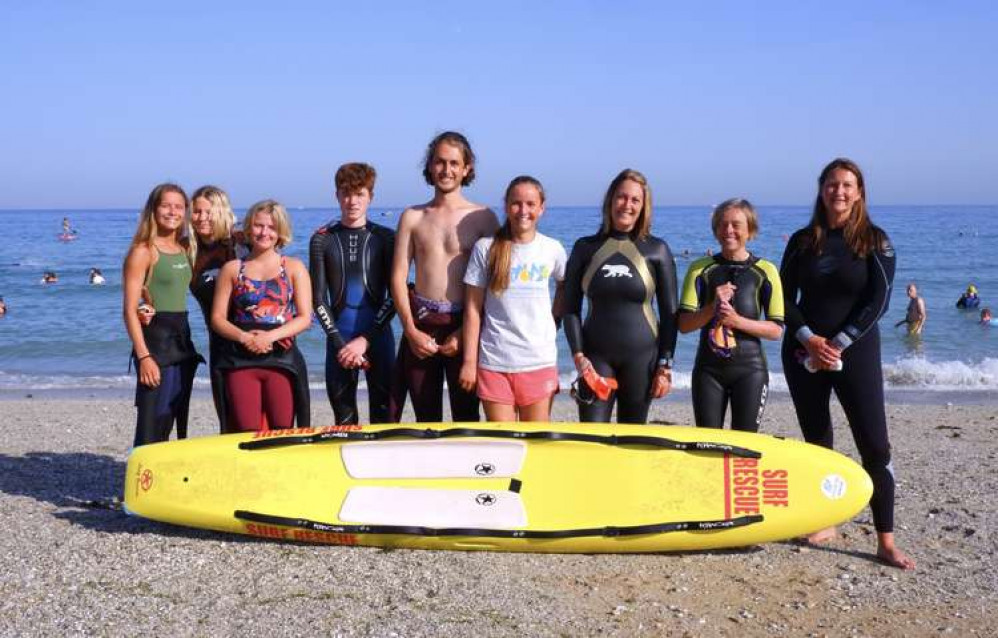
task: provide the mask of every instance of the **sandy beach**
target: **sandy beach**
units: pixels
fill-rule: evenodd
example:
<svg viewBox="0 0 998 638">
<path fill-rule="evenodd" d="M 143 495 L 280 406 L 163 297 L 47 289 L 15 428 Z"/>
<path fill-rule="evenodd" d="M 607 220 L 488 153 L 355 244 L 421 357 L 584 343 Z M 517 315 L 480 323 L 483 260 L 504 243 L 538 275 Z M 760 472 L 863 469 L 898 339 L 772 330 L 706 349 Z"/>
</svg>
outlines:
<svg viewBox="0 0 998 638">
<path fill-rule="evenodd" d="M 786 542 L 734 551 L 652 555 L 546 555 L 412 551 L 289 544 L 180 528 L 129 517 L 115 508 L 134 425 L 134 411 L 128 400 L 104 399 L 20 399 L 0 402 L 4 425 L 0 432 L 0 506 L 4 531 L 0 539 L 0 635 L 153 635 L 522 636 L 652 635 L 701 636 L 909 636 L 957 634 L 993 635 L 990 611 L 998 600 L 995 538 L 997 423 L 994 405 L 891 405 L 888 409 L 898 481 L 897 542 L 919 562 L 916 572 L 901 572 L 874 561 L 874 533 L 868 510 L 841 528 L 841 537 L 824 549 Z M 792 406 L 780 400 L 771 403 L 763 430 L 798 437 Z M 680 425 L 693 422 L 689 401 L 657 402 L 651 418 Z M 216 426 L 209 402 L 201 397 L 192 406 L 191 436 L 212 435 Z M 838 448 L 855 458 L 856 452 L 840 412 L 836 415 Z M 332 423 L 328 405 L 317 399 L 313 405 L 313 423 Z M 556 405 L 555 420 L 574 420 L 574 405 L 562 398 Z"/>
</svg>

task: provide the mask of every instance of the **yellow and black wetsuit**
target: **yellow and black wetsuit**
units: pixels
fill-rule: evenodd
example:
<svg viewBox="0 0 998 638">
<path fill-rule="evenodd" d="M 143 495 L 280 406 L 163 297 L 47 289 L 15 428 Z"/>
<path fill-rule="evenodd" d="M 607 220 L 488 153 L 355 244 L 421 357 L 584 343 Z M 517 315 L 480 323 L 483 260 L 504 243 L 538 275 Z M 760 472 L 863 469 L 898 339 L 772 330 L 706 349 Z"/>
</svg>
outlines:
<svg viewBox="0 0 998 638">
<path fill-rule="evenodd" d="M 652 376 L 658 364 L 671 367 L 677 334 L 677 282 L 674 258 L 666 242 L 656 237 L 633 239 L 626 233 L 612 233 L 581 238 L 575 243 L 566 268 L 565 292 L 566 312 L 564 319 L 565 331 L 572 353 L 584 353 L 599 374 L 617 378 L 620 387 L 606 402 L 595 399 L 590 404 L 580 404 L 580 420 L 587 422 L 609 422 L 614 403 L 618 403 L 617 421 L 621 423 L 645 423 L 649 409 Z M 583 323 L 581 316 L 583 298 L 588 299 L 588 312 Z M 657 319 L 652 304 L 653 298 L 658 309 Z"/>
<path fill-rule="evenodd" d="M 712 327 L 710 323 L 702 328 L 691 385 L 696 426 L 721 428 L 729 399 L 732 407 L 732 429 L 757 432 L 764 411 L 769 379 L 766 357 L 759 338 L 740 331 L 735 331 L 735 347 L 727 352 L 716 352 L 710 346 L 709 333 Z M 680 312 L 693 312 L 715 303 L 715 288 L 731 282 L 737 287 L 731 303 L 739 315 L 756 320 L 764 318 L 783 324 L 784 316 L 784 302 L 779 273 L 772 263 L 753 256 L 744 261 L 729 261 L 719 255 L 699 259 L 692 263 L 685 277 L 680 304 Z"/>
</svg>

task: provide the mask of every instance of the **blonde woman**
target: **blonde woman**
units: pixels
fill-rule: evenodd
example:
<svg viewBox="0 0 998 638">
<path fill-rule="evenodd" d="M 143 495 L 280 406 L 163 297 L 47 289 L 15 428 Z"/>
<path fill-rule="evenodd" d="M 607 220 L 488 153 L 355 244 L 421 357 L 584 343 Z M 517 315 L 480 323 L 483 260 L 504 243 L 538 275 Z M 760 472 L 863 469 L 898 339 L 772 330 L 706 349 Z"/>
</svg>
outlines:
<svg viewBox="0 0 998 638">
<path fill-rule="evenodd" d="M 540 181 L 528 176 L 519 176 L 511 182 L 505 193 L 506 220 L 494 236 L 476 241 L 464 278 L 466 299 L 463 334 L 463 362 L 459 379 L 462 389 L 470 393 L 476 387 L 489 421 L 550 421 L 551 399 L 559 390 L 555 326 L 549 282 L 554 279 L 559 290 L 564 279 L 567 256 L 561 244 L 537 231 L 537 225 L 544 212 L 545 194 Z"/>
<path fill-rule="evenodd" d="M 311 285 L 307 269 L 300 260 L 284 256 L 278 251 L 291 242 L 291 224 L 285 208 L 275 200 L 266 200 L 251 206 L 244 219 L 243 231 L 251 247 L 247 258 L 230 261 L 221 269 L 217 280 L 211 315 L 211 326 L 225 341 L 218 349 L 218 369 L 222 371 L 224 382 L 223 411 L 226 415 L 225 424 L 231 430 L 248 431 L 308 426 L 310 422 L 307 372 L 304 359 L 293 339 L 309 327 L 311 319 Z"/>
<path fill-rule="evenodd" d="M 155 187 L 148 198 L 123 266 L 123 319 L 133 346 L 132 355 L 138 374 L 135 403 L 138 412 L 134 446 L 167 440 L 174 424 L 179 438 L 186 437 L 188 409 L 194 375 L 200 359 L 191 340 L 187 313 L 186 294 L 191 277 L 194 248 L 190 240 L 188 197 L 178 185 L 166 183 Z M 145 300 L 158 310 L 147 326 L 143 326 L 136 311 Z"/>
<path fill-rule="evenodd" d="M 616 402 L 618 423 L 645 423 L 652 399 L 661 398 L 672 389 L 671 370 L 677 335 L 677 283 L 674 258 L 666 241 L 651 234 L 652 214 L 651 190 L 646 177 L 636 170 L 626 169 L 617 175 L 607 189 L 602 206 L 602 223 L 598 234 L 578 239 L 568 259 L 565 288 L 565 332 L 580 380 L 577 395 L 581 422 L 609 422 Z M 582 316 L 583 298 L 588 302 L 588 312 L 584 320 Z"/>
</svg>

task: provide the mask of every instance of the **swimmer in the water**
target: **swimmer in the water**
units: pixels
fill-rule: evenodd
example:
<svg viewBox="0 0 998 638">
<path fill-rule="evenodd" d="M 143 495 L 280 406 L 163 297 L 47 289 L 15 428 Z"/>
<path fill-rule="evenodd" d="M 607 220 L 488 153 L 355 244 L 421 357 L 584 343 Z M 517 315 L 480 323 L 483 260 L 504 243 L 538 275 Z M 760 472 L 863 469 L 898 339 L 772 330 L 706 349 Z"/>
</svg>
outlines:
<svg viewBox="0 0 998 638">
<path fill-rule="evenodd" d="M 981 310 L 980 317 L 980 325 L 991 326 L 998 325 L 998 320 L 994 319 L 990 308 L 985 308 Z M 1 297 L 0 301 L 2 301 Z"/>
<path fill-rule="evenodd" d="M 5 301 L 3 297 L 1 295 L 0 298 L 0 317 L 2 317 L 6 315 L 7 310 L 7 306 Z"/>
<path fill-rule="evenodd" d="M 53 271 L 46 271 L 43 275 L 40 283 L 45 284 L 50 284 L 58 282 L 58 278 L 57 274 Z"/>
<path fill-rule="evenodd" d="M 92 285 L 102 285 L 106 283 L 106 280 L 99 268 L 91 268 L 89 274 L 89 283 Z"/>
<path fill-rule="evenodd" d="M 965 292 L 960 297 L 956 303 L 956 307 L 962 309 L 972 309 L 978 307 L 980 303 L 980 300 L 976 286 L 974 284 L 970 284 Z"/>
<path fill-rule="evenodd" d="M 907 286 L 907 294 L 909 301 L 905 318 L 895 324 L 895 328 L 907 324 L 907 330 L 909 335 L 920 335 L 922 331 L 927 316 L 925 303 L 923 298 L 919 297 L 916 284 L 912 282 Z"/>
</svg>

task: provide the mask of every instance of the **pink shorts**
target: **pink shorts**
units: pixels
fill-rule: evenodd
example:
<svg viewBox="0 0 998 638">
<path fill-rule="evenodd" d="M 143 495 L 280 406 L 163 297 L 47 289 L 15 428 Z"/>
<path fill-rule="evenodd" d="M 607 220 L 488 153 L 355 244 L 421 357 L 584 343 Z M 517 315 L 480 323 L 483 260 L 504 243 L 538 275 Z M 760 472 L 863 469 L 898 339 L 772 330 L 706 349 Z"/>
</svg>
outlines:
<svg viewBox="0 0 998 638">
<path fill-rule="evenodd" d="M 481 400 L 520 407 L 528 406 L 551 397 L 559 391 L 559 382 L 557 366 L 516 373 L 500 372 L 477 368 L 477 394 Z"/>
</svg>

